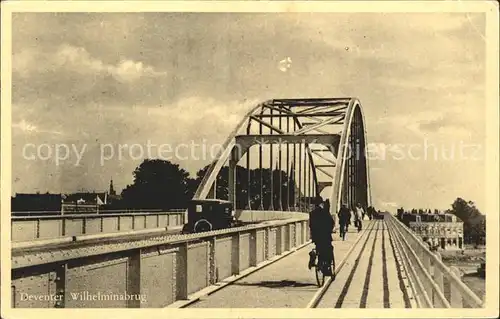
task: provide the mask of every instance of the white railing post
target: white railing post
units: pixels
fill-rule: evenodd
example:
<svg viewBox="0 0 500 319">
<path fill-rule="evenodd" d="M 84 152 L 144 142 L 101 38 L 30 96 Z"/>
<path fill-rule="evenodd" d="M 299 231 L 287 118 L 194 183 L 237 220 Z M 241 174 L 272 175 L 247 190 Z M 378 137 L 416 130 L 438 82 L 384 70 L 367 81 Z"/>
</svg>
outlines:
<svg viewBox="0 0 500 319">
<path fill-rule="evenodd" d="M 188 295 L 188 242 L 185 242 L 180 245 L 179 250 L 177 257 L 176 269 L 175 273 L 176 287 L 177 288 L 176 297 L 177 300 L 182 300 L 187 299 Z"/>
<path fill-rule="evenodd" d="M 217 276 L 216 261 L 216 236 L 213 236 L 209 241 L 209 258 L 208 262 L 209 266 L 209 284 L 215 284 L 218 280 Z"/>
<path fill-rule="evenodd" d="M 302 233 L 301 244 L 304 244 L 307 240 L 307 223 L 306 221 L 302 221 L 302 225 L 301 230 Z"/>
<path fill-rule="evenodd" d="M 434 269 L 433 277 L 436 284 L 441 292 L 444 292 L 444 287 L 443 274 L 439 268 L 435 266 Z M 445 307 L 438 297 L 436 292 L 434 292 L 433 295 L 433 302 L 434 308 L 443 308 Z M 442 260 L 441 256 L 438 251 L 435 254 L 437 258 L 441 261 Z"/>
<path fill-rule="evenodd" d="M 420 247 L 420 256 L 418 256 L 422 263 L 424 269 L 423 270 L 427 272 L 430 276 L 432 276 L 431 269 L 431 264 L 430 259 L 423 247 Z M 430 280 L 432 280 L 432 277 L 429 277 L 429 280 L 424 275 L 423 282 L 427 294 L 431 302 L 432 302 L 433 294 L 433 290 L 432 283 Z"/>
<path fill-rule="evenodd" d="M 298 222 L 294 222 L 296 223 L 293 223 L 294 227 L 294 231 L 293 236 L 294 240 L 293 241 L 294 245 L 292 246 L 295 247 L 299 246 L 299 232 Z"/>
<path fill-rule="evenodd" d="M 250 266 L 257 266 L 257 250 L 258 252 L 257 243 L 257 229 L 255 229 L 250 232 Z"/>
<path fill-rule="evenodd" d="M 231 237 L 232 243 L 231 268 L 231 273 L 234 275 L 238 275 L 240 271 L 240 232 L 237 232 Z"/>
<path fill-rule="evenodd" d="M 264 256 L 265 260 L 268 260 L 270 255 L 270 228 L 269 226 L 265 228 L 265 245 L 264 243 L 265 251 Z"/>
<path fill-rule="evenodd" d="M 283 236 L 284 226 L 279 226 L 277 227 L 276 238 L 276 251 L 277 255 L 281 255 L 284 251 L 285 250 L 287 250 L 287 248 L 282 246 L 282 240 Z"/>
<path fill-rule="evenodd" d="M 285 226 L 286 230 L 285 242 L 285 246 L 287 251 L 290 251 L 292 247 L 291 230 L 291 224 L 289 224 Z"/>
<path fill-rule="evenodd" d="M 450 281 L 450 304 L 452 308 L 463 308 L 463 304 L 462 297 L 459 290 L 458 291 L 458 287 L 455 286 L 454 282 Z M 458 278 L 462 277 L 460 272 L 456 267 L 453 266 L 449 268 Z"/>
</svg>

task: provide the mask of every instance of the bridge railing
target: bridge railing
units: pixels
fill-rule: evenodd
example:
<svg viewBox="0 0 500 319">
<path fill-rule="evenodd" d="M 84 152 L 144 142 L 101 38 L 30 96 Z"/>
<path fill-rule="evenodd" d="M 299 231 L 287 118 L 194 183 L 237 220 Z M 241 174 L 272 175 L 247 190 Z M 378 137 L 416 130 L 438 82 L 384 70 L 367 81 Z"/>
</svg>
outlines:
<svg viewBox="0 0 500 319">
<path fill-rule="evenodd" d="M 419 238 L 409 229 L 395 217 L 387 213 L 384 217 L 401 258 L 404 270 L 407 274 L 412 293 L 418 307 L 425 308 L 480 308 L 484 307 L 483 301 L 466 285 L 461 281 L 459 271 L 453 267 L 449 268 L 443 263 L 439 254 L 431 252 L 421 239 Z"/>
<path fill-rule="evenodd" d="M 12 217 L 37 216 L 54 216 L 73 215 L 80 214 L 78 215 L 89 214 L 105 214 L 130 213 L 128 214 L 137 213 L 149 213 L 172 212 L 182 212 L 187 210 L 184 208 L 182 209 L 170 209 L 166 210 L 158 209 L 113 209 L 86 211 L 63 211 L 59 210 L 45 211 L 12 211 L 11 214 Z"/>
<path fill-rule="evenodd" d="M 125 232 L 147 229 L 163 228 L 177 226 L 182 226 L 185 222 L 186 217 L 184 211 L 175 211 L 173 212 L 114 213 L 100 214 L 73 214 L 50 216 L 45 215 L 31 216 L 13 216 L 11 219 L 11 240 L 14 242 L 20 242 L 47 239 L 52 239 L 76 236 Z"/>
<path fill-rule="evenodd" d="M 100 242 L 91 247 L 84 245 L 68 245 L 49 251 L 33 249 L 12 249 L 12 307 L 22 308 L 29 307 L 45 308 L 60 307 L 72 308 L 81 307 L 99 308 L 104 307 L 165 307 L 181 300 L 185 300 L 193 294 L 205 288 L 221 282 L 252 267 L 260 265 L 271 259 L 279 257 L 309 241 L 308 219 L 304 217 L 274 221 L 196 234 L 178 235 L 124 242 Z M 46 294 L 48 290 L 56 296 L 48 300 L 22 298 L 26 295 Z M 80 295 L 84 290 L 85 296 Z M 128 298 L 122 296 L 134 296 Z"/>
</svg>

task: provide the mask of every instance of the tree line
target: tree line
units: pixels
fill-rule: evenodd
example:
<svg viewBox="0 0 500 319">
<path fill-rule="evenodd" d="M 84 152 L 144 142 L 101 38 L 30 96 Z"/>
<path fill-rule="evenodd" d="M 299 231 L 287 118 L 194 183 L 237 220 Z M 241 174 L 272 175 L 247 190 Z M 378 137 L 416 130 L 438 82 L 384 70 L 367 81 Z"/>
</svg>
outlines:
<svg viewBox="0 0 500 319">
<path fill-rule="evenodd" d="M 189 173 L 178 165 L 165 160 L 153 159 L 145 159 L 133 172 L 133 183 L 125 187 L 121 193 L 121 199 L 114 203 L 112 208 L 117 209 L 123 208 L 132 209 L 171 209 L 186 208 L 189 201 L 193 196 L 210 166 L 210 164 L 199 170 L 194 178 L 190 177 Z M 291 199 L 290 204 L 295 204 L 294 199 L 297 193 L 295 180 L 291 177 L 296 175 L 291 171 L 290 176 L 284 171 L 272 170 L 273 179 L 271 183 L 271 172 L 270 168 L 258 169 L 250 169 L 250 185 L 248 185 L 249 171 L 241 166 L 236 166 L 236 191 L 235 198 L 237 208 L 246 208 L 249 203 L 252 209 L 259 209 L 262 195 L 263 208 L 268 209 L 272 203 L 275 208 L 280 207 L 280 199 L 279 194 L 281 189 L 281 207 L 289 207 L 288 199 Z M 228 200 L 228 185 L 229 167 L 223 167 L 216 178 L 216 198 Z M 248 199 L 250 190 L 250 204 Z M 272 183 L 273 192 L 270 191 Z M 280 173 L 281 175 L 281 186 L 280 185 Z"/>
</svg>

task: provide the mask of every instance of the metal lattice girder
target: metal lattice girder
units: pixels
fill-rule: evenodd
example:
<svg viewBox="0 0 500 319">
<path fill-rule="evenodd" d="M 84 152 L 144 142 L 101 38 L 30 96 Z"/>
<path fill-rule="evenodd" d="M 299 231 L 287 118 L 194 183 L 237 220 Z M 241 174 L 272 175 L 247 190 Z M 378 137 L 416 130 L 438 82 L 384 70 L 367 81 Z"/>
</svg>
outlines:
<svg viewBox="0 0 500 319">
<path fill-rule="evenodd" d="M 307 113 L 298 113 L 300 112 L 295 113 L 271 114 L 260 114 L 254 115 L 251 117 L 256 118 L 281 118 L 291 117 L 298 118 L 308 118 L 313 116 L 316 117 L 326 117 L 337 116 L 341 116 L 345 114 L 345 111 L 331 111 L 329 112 Z"/>
<path fill-rule="evenodd" d="M 236 183 L 234 171 L 241 157 L 246 153 L 249 183 L 250 179 L 249 149 L 251 145 L 259 144 L 258 167 L 263 168 L 262 144 L 280 145 L 275 153 L 271 151 L 269 155 L 269 167 L 282 171 L 296 179 L 296 186 L 299 190 L 298 196 L 309 201 L 311 196 L 316 196 L 328 186 L 333 186 L 330 196 L 331 214 L 337 211 L 342 200 L 351 205 L 355 202 L 360 202 L 365 206 L 371 205 L 368 170 L 368 163 L 365 156 L 366 138 L 364 119 L 360 102 L 355 98 L 309 98 L 305 99 L 273 99 L 260 104 L 250 110 L 226 141 L 223 148 L 207 171 L 194 197 L 201 200 L 206 197 L 223 165 L 229 160 L 229 189 L 230 199 L 234 201 Z M 321 172 L 330 179 L 326 181 L 318 179 L 317 171 Z M 291 194 L 282 194 L 280 187 L 278 204 L 281 205 L 281 199 Z M 323 144 L 325 149 L 311 148 L 310 144 Z M 262 201 L 263 193 L 261 188 L 260 195 L 260 209 L 263 209 Z M 251 126 L 257 125 L 258 133 L 252 133 Z M 296 146 L 300 146 L 298 154 L 298 164 L 295 154 Z M 286 163 L 282 163 L 282 152 L 286 154 Z M 287 202 L 295 206 L 294 200 L 288 197 Z M 327 158 L 325 152 L 333 155 L 333 159 Z M 352 150 L 356 150 L 359 154 L 352 156 Z M 250 194 L 248 190 L 248 204 L 250 208 Z M 292 156 L 288 153 L 293 145 Z M 262 186 L 262 169 L 260 178 Z M 278 156 L 275 161 L 274 154 Z M 273 202 L 268 206 L 273 207 Z"/>
<path fill-rule="evenodd" d="M 286 135 L 242 135 L 236 136 L 236 147 L 240 149 L 240 154 L 236 155 L 238 160 L 241 158 L 252 145 L 260 145 L 273 144 L 284 145 L 294 143 L 312 144 L 313 143 L 322 144 L 333 150 L 338 148 L 338 144 L 340 140 L 340 136 L 336 134 L 331 134 L 327 135 L 323 134 L 297 135 Z"/>
</svg>

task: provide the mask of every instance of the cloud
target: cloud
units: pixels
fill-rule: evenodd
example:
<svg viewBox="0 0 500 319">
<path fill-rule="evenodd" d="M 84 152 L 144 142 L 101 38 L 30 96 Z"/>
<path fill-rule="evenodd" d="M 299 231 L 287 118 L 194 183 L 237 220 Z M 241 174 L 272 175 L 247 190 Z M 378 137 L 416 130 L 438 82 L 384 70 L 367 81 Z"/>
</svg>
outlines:
<svg viewBox="0 0 500 319">
<path fill-rule="evenodd" d="M 376 127 L 385 127 L 389 126 L 395 129 L 403 129 L 415 138 L 420 138 L 424 137 L 443 140 L 452 140 L 463 139 L 475 141 L 483 141 L 485 136 L 484 127 L 484 113 L 479 112 L 474 108 L 456 106 L 453 108 L 446 108 L 407 113 L 408 114 L 401 114 L 389 115 L 379 118 L 376 122 Z M 400 130 L 398 134 L 403 134 Z"/>
<path fill-rule="evenodd" d="M 110 162 L 103 167 L 95 164 L 101 143 L 166 143 L 176 144 L 206 139 L 208 143 L 222 143 L 249 107 L 269 98 L 357 96 L 363 104 L 369 142 L 388 144 L 421 142 L 423 138 L 447 142 L 462 139 L 480 142 L 484 139 L 485 75 L 484 14 L 442 13 L 305 13 L 299 14 L 167 13 L 23 13 L 13 15 L 13 122 L 19 124 L 15 129 L 13 155 L 20 154 L 19 146 L 26 142 L 43 143 L 48 141 L 90 145 L 82 168 L 67 167 L 57 170 L 49 162 L 29 163 L 14 159 L 13 176 L 20 177 L 16 190 L 32 191 L 33 187 L 54 189 L 83 187 L 101 189 L 106 188 L 111 175 L 119 187 L 131 182 L 131 172 L 139 162 L 133 160 Z M 378 169 L 372 180 L 373 197 L 384 201 L 416 206 L 422 203 L 446 208 L 458 195 L 481 203 L 484 190 L 484 162 L 458 162 L 448 163 L 396 161 L 388 160 L 374 162 Z M 187 159 L 180 164 L 192 173 L 207 163 Z M 294 65 L 285 72 L 279 70 L 279 61 L 291 56 Z M 37 133 L 48 128 L 64 135 Z M 65 175 L 62 179 L 48 178 L 46 174 Z"/>
<path fill-rule="evenodd" d="M 26 105 L 16 105 L 14 117 L 16 122 L 13 126 L 20 130 L 23 135 L 14 135 L 13 156 L 13 175 L 22 181 L 15 183 L 15 191 L 27 191 L 44 187 L 53 192 L 62 189 L 104 189 L 112 176 L 117 187 L 123 187 L 132 182 L 132 172 L 143 159 L 148 157 L 147 148 L 151 144 L 151 156 L 158 157 L 159 145 L 168 145 L 172 150 L 179 149 L 178 157 L 172 152 L 167 155 L 172 156 L 171 161 L 179 164 L 194 176 L 197 170 L 211 162 L 211 146 L 215 144 L 221 145 L 247 112 L 259 101 L 223 101 L 198 97 L 191 97 L 161 106 L 141 105 L 132 107 L 120 105 L 107 106 L 89 105 L 84 108 L 60 108 L 57 113 L 39 113 L 37 123 L 44 123 L 45 127 L 64 128 L 64 135 L 48 135 L 30 120 L 34 116 Z M 23 147 L 28 144 L 34 144 L 36 148 L 30 147 L 28 151 L 33 152 L 41 144 L 65 144 L 72 150 L 70 157 L 59 166 L 53 159 L 32 161 L 23 158 Z M 103 150 L 107 151 L 113 149 L 113 157 L 101 163 Z M 72 149 L 84 150 L 81 162 L 75 167 L 77 158 Z M 130 151 L 133 147 L 137 150 L 141 147 L 145 153 L 141 155 Z M 51 178 L 43 179 L 47 174 L 53 174 Z M 194 156 L 191 158 L 190 150 L 194 148 Z M 31 175 L 38 176 L 32 179 L 25 177 Z M 30 133 L 25 133 L 21 128 Z"/>
<path fill-rule="evenodd" d="M 37 127 L 29 123 L 28 123 L 24 120 L 20 121 L 22 122 L 12 124 L 12 127 L 17 128 L 24 132 L 37 132 Z"/>
<path fill-rule="evenodd" d="M 132 82 L 144 77 L 155 77 L 164 75 L 167 73 L 156 71 L 150 66 L 143 65 L 144 63 L 131 60 L 122 60 L 116 65 L 107 64 L 100 60 L 91 56 L 85 48 L 72 46 L 67 44 L 62 44 L 53 52 L 44 52 L 33 49 L 28 49 L 13 56 L 13 72 L 25 77 L 37 72 L 42 73 L 50 70 L 53 72 L 59 70 L 70 71 L 85 75 L 95 76 L 100 74 L 104 75 L 110 75 L 117 80 L 126 82 L 130 81 Z"/>
<path fill-rule="evenodd" d="M 465 130 L 464 123 L 463 121 L 457 121 L 452 114 L 447 116 L 443 115 L 439 117 L 435 118 L 431 118 L 426 120 L 419 123 L 419 127 L 420 131 L 429 132 L 438 132 L 444 129 L 448 129 L 452 128 L 458 130 Z"/>
<path fill-rule="evenodd" d="M 13 104 L 32 104 L 44 100 L 49 112 L 53 108 L 80 106 L 91 104 L 114 104 L 126 102 L 132 105 L 139 103 L 157 102 L 166 98 L 166 93 L 162 89 L 166 83 L 167 72 L 158 70 L 143 62 L 132 59 L 122 59 L 114 64 L 106 63 L 100 59 L 92 56 L 85 48 L 62 44 L 53 49 L 40 47 L 35 49 L 31 48 L 26 48 L 13 56 Z M 159 93 L 151 95 L 151 88 Z"/>
<path fill-rule="evenodd" d="M 11 126 L 18 129 L 22 132 L 28 134 L 44 133 L 48 133 L 58 135 L 62 135 L 63 133 L 59 131 L 49 130 L 40 129 L 40 128 L 30 123 L 29 123 L 23 119 L 20 122 L 11 124 L 13 125 Z"/>
</svg>

